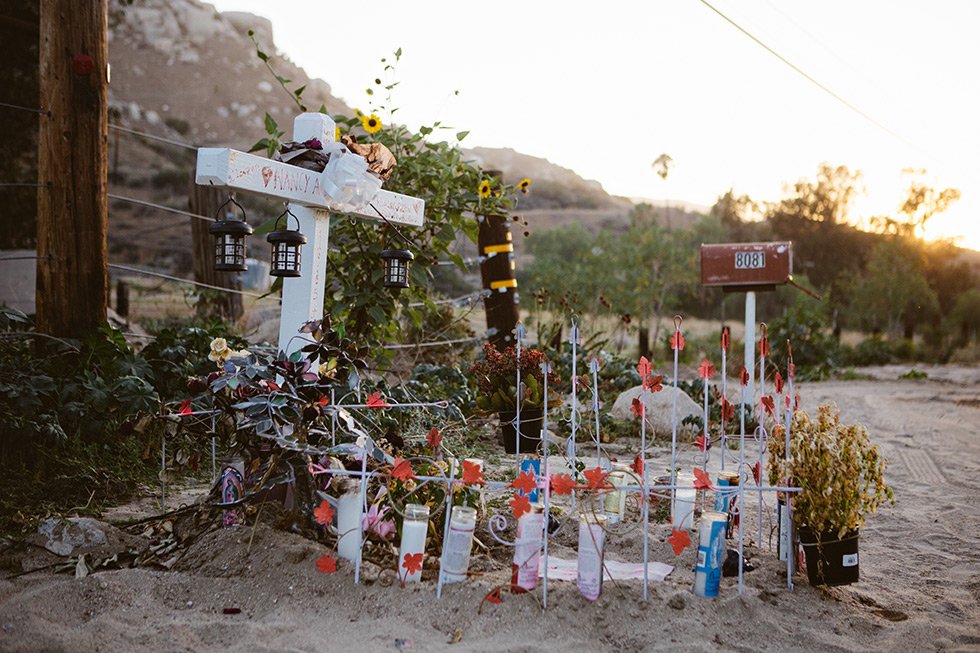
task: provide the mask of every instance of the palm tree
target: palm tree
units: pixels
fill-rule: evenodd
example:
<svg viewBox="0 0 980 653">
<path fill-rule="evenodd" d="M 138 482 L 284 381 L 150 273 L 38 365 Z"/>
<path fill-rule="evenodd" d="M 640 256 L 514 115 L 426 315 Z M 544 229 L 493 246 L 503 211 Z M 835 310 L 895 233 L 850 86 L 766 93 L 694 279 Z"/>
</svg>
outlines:
<svg viewBox="0 0 980 653">
<path fill-rule="evenodd" d="M 652 166 L 656 173 L 662 180 L 666 181 L 670 169 L 673 165 L 673 161 L 671 156 L 663 152 L 653 163 Z M 667 227 L 670 228 L 669 205 L 669 201 L 665 199 L 665 205 L 667 221 Z"/>
</svg>

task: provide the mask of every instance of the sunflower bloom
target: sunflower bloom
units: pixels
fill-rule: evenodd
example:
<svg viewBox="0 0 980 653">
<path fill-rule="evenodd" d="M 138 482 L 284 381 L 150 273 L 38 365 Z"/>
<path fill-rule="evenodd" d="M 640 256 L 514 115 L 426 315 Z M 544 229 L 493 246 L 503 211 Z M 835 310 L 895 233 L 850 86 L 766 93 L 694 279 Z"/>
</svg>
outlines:
<svg viewBox="0 0 980 653">
<path fill-rule="evenodd" d="M 481 183 L 479 189 L 479 193 L 481 198 L 486 198 L 490 196 L 491 192 L 491 188 L 490 184 L 488 180 L 484 179 Z"/>
<path fill-rule="evenodd" d="M 370 116 L 362 116 L 361 121 L 364 128 L 369 134 L 373 134 L 377 132 L 382 128 L 382 124 L 380 120 L 373 112 Z"/>
<path fill-rule="evenodd" d="M 530 179 L 525 177 L 518 185 L 518 187 L 522 193 L 527 194 L 530 183 Z"/>
</svg>

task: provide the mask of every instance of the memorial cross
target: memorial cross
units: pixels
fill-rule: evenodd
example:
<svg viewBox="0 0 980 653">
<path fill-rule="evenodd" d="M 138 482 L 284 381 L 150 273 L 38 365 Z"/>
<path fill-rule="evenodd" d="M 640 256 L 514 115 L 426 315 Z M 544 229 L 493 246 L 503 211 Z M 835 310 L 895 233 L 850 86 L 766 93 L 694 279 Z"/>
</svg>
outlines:
<svg viewBox="0 0 980 653">
<path fill-rule="evenodd" d="M 300 349 L 304 343 L 296 337 L 303 323 L 322 318 L 328 243 L 330 212 L 341 213 L 359 218 L 415 226 L 423 225 L 424 200 L 383 190 L 363 209 L 339 210 L 322 191 L 320 173 L 315 171 L 227 148 L 199 148 L 195 180 L 197 184 L 213 186 L 288 202 L 307 240 L 301 250 L 301 277 L 283 279 L 281 314 L 278 348 L 288 354 Z M 294 119 L 293 138 L 297 143 L 317 139 L 324 143 L 335 141 L 335 123 L 329 116 L 319 113 L 302 113 Z"/>
</svg>

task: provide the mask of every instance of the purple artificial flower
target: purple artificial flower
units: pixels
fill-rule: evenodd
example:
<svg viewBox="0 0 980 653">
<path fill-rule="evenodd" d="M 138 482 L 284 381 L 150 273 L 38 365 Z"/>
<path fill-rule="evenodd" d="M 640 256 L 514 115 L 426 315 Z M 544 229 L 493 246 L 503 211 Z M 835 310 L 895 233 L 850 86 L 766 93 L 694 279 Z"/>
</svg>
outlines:
<svg viewBox="0 0 980 653">
<path fill-rule="evenodd" d="M 368 534 L 373 533 L 382 539 L 388 540 L 396 531 L 396 527 L 393 520 L 386 520 L 382 519 L 384 515 L 389 509 L 387 506 L 379 509 L 378 504 L 373 504 L 366 515 L 363 517 L 362 524 L 363 531 Z"/>
<path fill-rule="evenodd" d="M 308 149 L 320 150 L 322 149 L 322 145 L 321 141 L 315 138 L 312 138 L 302 143 L 303 146 Z"/>
</svg>

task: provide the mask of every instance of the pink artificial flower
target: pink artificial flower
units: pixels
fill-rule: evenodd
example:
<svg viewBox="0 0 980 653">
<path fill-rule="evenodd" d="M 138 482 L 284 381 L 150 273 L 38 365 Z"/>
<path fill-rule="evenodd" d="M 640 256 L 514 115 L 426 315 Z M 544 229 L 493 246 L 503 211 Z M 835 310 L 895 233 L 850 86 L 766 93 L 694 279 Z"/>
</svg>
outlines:
<svg viewBox="0 0 980 653">
<path fill-rule="evenodd" d="M 388 506 L 384 507 L 379 510 L 378 504 L 373 504 L 366 515 L 362 518 L 362 528 L 364 532 L 368 534 L 373 533 L 382 539 L 387 540 L 396 532 L 396 527 L 393 520 L 387 520 L 383 519 L 384 514 L 389 510 Z"/>
</svg>

